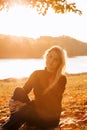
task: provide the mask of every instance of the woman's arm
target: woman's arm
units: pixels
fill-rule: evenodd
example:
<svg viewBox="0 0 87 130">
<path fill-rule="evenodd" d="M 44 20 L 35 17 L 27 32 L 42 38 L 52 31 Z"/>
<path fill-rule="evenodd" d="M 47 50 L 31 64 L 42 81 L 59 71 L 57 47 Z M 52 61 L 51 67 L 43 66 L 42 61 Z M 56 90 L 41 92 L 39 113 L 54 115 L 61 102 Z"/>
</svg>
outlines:
<svg viewBox="0 0 87 130">
<path fill-rule="evenodd" d="M 33 88 L 34 88 L 36 76 L 35 72 L 33 73 L 32 73 L 28 80 L 23 87 L 24 88 L 16 88 L 11 99 L 9 101 L 9 108 L 11 113 L 15 113 L 16 112 L 25 105 L 28 104 L 26 103 L 30 101 L 29 100 L 27 96 L 27 95 L 32 89 Z"/>
<path fill-rule="evenodd" d="M 36 83 L 37 75 L 36 76 L 36 71 L 32 73 L 28 79 L 28 80 L 23 87 L 23 89 L 24 89 L 26 94 L 30 94 L 29 93 L 34 87 Z"/>
</svg>

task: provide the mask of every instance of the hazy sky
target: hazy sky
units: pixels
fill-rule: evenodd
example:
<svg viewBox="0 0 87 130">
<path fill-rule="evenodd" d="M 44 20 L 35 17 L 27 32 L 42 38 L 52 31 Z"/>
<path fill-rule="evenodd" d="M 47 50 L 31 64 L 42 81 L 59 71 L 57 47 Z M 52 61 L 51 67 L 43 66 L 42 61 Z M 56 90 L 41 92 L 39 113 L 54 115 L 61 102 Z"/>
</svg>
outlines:
<svg viewBox="0 0 87 130">
<path fill-rule="evenodd" d="M 54 36 L 67 35 L 73 37 L 82 41 L 87 42 L 87 0 L 67 0 L 70 1 L 75 1 L 78 8 L 79 9 L 83 10 L 83 14 L 81 16 L 77 14 L 72 13 L 62 14 L 56 14 L 52 11 L 50 10 L 47 14 L 46 16 L 38 15 L 34 10 L 26 9 L 22 7 L 17 6 L 17 8 L 15 5 L 15 8 L 10 10 L 8 13 L 4 11 L 1 11 L 0 14 L 0 34 L 6 34 L 19 35 L 33 37 L 35 38 L 43 35 L 48 36 Z"/>
</svg>

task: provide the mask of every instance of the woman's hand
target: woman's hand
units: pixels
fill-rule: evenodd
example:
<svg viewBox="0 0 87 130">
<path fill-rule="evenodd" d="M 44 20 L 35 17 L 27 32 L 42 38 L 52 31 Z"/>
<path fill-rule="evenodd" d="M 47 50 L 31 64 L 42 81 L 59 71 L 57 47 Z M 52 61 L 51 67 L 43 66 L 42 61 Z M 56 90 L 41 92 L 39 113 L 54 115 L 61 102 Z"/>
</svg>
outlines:
<svg viewBox="0 0 87 130">
<path fill-rule="evenodd" d="M 16 112 L 21 108 L 27 104 L 25 103 L 23 103 L 19 101 L 15 101 L 12 99 L 10 99 L 9 103 L 9 107 L 10 111 L 12 114 Z"/>
</svg>

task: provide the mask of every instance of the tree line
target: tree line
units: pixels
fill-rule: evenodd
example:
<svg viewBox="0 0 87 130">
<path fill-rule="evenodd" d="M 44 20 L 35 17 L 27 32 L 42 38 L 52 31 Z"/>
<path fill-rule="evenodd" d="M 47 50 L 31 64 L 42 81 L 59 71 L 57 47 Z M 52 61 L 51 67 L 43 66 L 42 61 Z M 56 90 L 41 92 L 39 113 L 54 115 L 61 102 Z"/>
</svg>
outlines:
<svg viewBox="0 0 87 130">
<path fill-rule="evenodd" d="M 0 35 L 0 58 L 42 58 L 43 55 L 45 50 L 54 45 L 58 45 L 65 49 L 66 49 L 68 56 L 69 57 L 85 55 L 87 55 L 87 44 L 84 43 L 73 38 L 66 36 L 54 37 L 46 36 L 42 36 L 36 39 L 24 37 L 10 36 L 6 36 L 2 35 L 1 37 Z"/>
</svg>

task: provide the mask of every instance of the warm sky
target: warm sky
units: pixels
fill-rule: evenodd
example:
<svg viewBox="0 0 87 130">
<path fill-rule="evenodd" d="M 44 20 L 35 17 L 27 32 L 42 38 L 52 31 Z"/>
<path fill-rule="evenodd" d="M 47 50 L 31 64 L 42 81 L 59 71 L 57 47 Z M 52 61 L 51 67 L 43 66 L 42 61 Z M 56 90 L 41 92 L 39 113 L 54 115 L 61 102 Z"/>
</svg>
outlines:
<svg viewBox="0 0 87 130">
<path fill-rule="evenodd" d="M 14 6 L 16 7 L 11 9 L 7 12 L 3 11 L 0 12 L 0 34 L 5 34 L 20 35 L 25 36 L 32 37 L 36 38 L 43 35 L 46 36 L 54 36 L 67 35 L 73 37 L 82 41 L 87 42 L 87 0 L 67 0 L 70 1 L 75 1 L 78 8 L 79 10 L 80 8 L 83 12 L 83 14 L 81 16 L 77 14 L 72 13 L 62 14 L 56 14 L 50 10 L 47 14 L 46 16 L 38 15 L 34 10 L 25 8 L 24 7 Z"/>
</svg>

